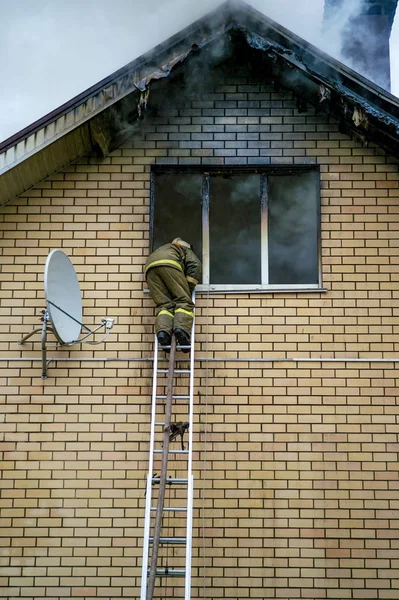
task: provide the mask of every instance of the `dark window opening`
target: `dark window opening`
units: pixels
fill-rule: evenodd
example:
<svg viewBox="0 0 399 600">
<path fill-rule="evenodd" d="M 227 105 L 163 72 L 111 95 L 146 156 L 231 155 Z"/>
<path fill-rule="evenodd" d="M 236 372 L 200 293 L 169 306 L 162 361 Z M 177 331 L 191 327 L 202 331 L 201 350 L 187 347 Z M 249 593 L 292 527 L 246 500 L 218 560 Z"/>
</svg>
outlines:
<svg viewBox="0 0 399 600">
<path fill-rule="evenodd" d="M 210 178 L 210 196 L 209 219 L 210 243 L 210 281 L 214 284 L 246 284 L 261 283 L 261 227 L 259 198 L 260 190 L 260 175 L 238 175 L 228 178 L 217 175 Z"/>
<path fill-rule="evenodd" d="M 152 247 L 154 249 L 166 243 L 170 242 L 177 237 L 187 238 L 193 246 L 199 257 L 202 253 L 202 227 L 201 223 L 202 217 L 201 200 L 202 182 L 203 178 L 202 174 L 196 174 L 188 173 L 184 175 L 169 173 L 156 175 L 154 189 L 155 209 L 154 213 Z"/>
<path fill-rule="evenodd" d="M 314 172 L 309 172 L 288 177 L 272 176 L 268 178 L 269 196 L 269 213 L 268 226 L 269 248 L 269 284 L 304 284 L 317 283 L 319 278 L 318 269 L 318 257 L 316 249 L 318 244 L 318 206 L 319 202 L 317 180 L 318 174 Z"/>
<path fill-rule="evenodd" d="M 179 236 L 187 240 L 203 263 L 203 284 L 214 289 L 250 289 L 319 287 L 319 267 L 320 192 L 319 173 L 316 168 L 271 168 L 263 171 L 231 169 L 186 170 L 156 167 L 153 171 L 151 213 L 151 233 L 153 249 Z"/>
</svg>

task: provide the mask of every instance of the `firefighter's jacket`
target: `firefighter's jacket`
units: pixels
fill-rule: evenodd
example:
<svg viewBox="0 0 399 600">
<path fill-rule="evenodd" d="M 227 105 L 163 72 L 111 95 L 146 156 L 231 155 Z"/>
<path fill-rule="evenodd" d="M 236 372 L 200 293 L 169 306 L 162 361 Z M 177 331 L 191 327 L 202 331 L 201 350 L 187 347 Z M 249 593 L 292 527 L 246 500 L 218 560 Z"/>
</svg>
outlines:
<svg viewBox="0 0 399 600">
<path fill-rule="evenodd" d="M 191 249 L 174 243 L 169 243 L 160 247 L 148 256 L 145 268 L 145 276 L 151 267 L 163 266 L 167 266 L 181 271 L 185 275 L 191 291 L 195 288 L 201 276 L 202 267 L 200 261 Z"/>
</svg>

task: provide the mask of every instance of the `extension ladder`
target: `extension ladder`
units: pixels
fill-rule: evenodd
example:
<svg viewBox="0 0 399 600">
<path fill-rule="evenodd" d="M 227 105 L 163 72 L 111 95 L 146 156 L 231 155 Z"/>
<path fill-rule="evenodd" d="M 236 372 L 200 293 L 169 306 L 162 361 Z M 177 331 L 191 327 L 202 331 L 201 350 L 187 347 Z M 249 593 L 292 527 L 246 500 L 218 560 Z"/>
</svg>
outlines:
<svg viewBox="0 0 399 600">
<path fill-rule="evenodd" d="M 194 368 L 194 320 L 191 335 L 191 352 L 187 358 L 188 366 L 184 368 L 175 368 L 175 351 L 186 347 L 176 345 L 176 340 L 173 334 L 170 350 L 169 365 L 167 369 L 160 368 L 159 349 L 156 336 L 154 346 L 154 355 L 149 466 L 146 488 L 146 501 L 144 531 L 141 591 L 140 600 L 153 600 L 154 588 L 162 588 L 164 577 L 184 577 L 184 600 L 190 600 L 191 588 L 192 530 L 193 506 L 192 443 Z M 172 423 L 172 407 L 174 415 L 179 415 L 179 422 Z M 169 448 L 170 444 L 181 442 L 181 446 Z M 189 438 L 184 441 L 184 433 L 187 429 Z M 166 387 L 166 394 L 160 391 Z M 174 563 L 169 566 L 169 560 Z M 180 439 L 175 438 L 180 434 Z"/>
</svg>

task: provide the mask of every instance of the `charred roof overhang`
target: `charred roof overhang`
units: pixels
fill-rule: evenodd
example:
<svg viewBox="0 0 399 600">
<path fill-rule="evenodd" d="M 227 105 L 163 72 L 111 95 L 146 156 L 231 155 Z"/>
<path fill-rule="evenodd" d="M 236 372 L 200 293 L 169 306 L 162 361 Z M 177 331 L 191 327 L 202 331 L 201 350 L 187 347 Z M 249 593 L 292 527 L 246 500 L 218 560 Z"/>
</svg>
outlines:
<svg viewBox="0 0 399 600">
<path fill-rule="evenodd" d="M 318 109 L 325 111 L 338 119 L 344 132 L 352 134 L 366 145 L 370 142 L 377 144 L 393 155 L 399 157 L 398 137 L 399 133 L 399 106 L 388 106 L 382 97 L 378 104 L 367 99 L 364 94 L 360 94 L 359 86 L 352 85 L 348 87 L 342 79 L 332 78 L 317 71 L 306 64 L 302 57 L 293 52 L 291 48 L 278 44 L 272 40 L 237 26 L 234 34 L 244 37 L 248 45 L 262 55 L 265 62 L 273 61 L 273 80 L 291 91 L 299 101 L 309 102 Z"/>
<path fill-rule="evenodd" d="M 266 77 L 270 77 L 274 83 L 291 91 L 301 104 L 307 102 L 315 106 L 319 110 L 327 112 L 339 120 L 343 132 L 353 135 L 366 145 L 370 142 L 377 144 L 393 155 L 399 157 L 398 135 L 399 131 L 399 104 L 393 105 L 373 91 L 373 98 L 368 99 L 360 85 L 353 83 L 348 87 L 349 78 L 337 77 L 337 73 L 334 78 L 315 69 L 317 64 L 308 65 L 287 43 L 283 45 L 278 41 L 259 34 L 233 21 L 224 30 L 223 35 L 215 36 L 205 39 L 199 44 L 193 45 L 177 64 L 173 58 L 171 64 L 165 63 L 163 67 L 169 79 L 175 79 L 191 69 L 195 60 L 206 63 L 208 66 L 215 67 L 234 54 L 237 60 L 250 56 L 248 62 Z M 131 96 L 124 99 L 115 107 L 121 118 L 119 122 L 130 123 L 132 128 L 116 131 L 111 146 L 115 147 L 123 137 L 132 133 L 138 118 L 142 116 L 147 105 L 153 109 L 151 101 L 152 90 L 157 88 L 154 80 L 160 77 L 146 80 L 144 88 L 145 92 L 136 92 L 134 102 Z M 219 46 L 218 51 L 214 50 L 215 46 Z"/>
<path fill-rule="evenodd" d="M 379 110 L 399 119 L 399 99 L 331 57 L 247 4 L 241 0 L 227 0 L 224 4 L 169 39 L 106 78 L 26 128 L 0 143 L 0 154 L 39 130 L 53 123 L 63 116 L 96 98 L 94 104 L 98 104 L 97 97 L 99 93 L 112 102 L 99 107 L 104 110 L 134 89 L 143 92 L 152 80 L 167 77 L 174 68 L 194 52 L 213 42 L 218 37 L 232 29 L 243 30 L 250 45 L 275 56 L 279 55 L 293 65 L 320 79 L 321 82 L 337 89 L 338 94 L 357 96 L 370 107 L 375 116 L 379 116 Z M 120 95 L 119 99 L 112 93 L 111 87 L 116 84 Z M 95 112 L 95 106 L 86 108 L 87 112 Z"/>
</svg>

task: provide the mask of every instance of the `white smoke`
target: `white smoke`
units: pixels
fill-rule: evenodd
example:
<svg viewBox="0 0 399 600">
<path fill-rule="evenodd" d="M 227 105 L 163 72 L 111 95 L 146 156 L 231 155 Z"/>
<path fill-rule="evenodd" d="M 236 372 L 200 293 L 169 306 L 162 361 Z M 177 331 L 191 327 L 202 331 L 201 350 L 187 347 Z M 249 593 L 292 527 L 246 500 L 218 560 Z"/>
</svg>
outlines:
<svg viewBox="0 0 399 600">
<path fill-rule="evenodd" d="M 390 41 L 391 70 L 391 93 L 399 97 L 399 6 L 393 24 Z"/>
<path fill-rule="evenodd" d="M 329 15 L 328 26 L 321 28 L 322 33 L 319 44 L 320 48 L 333 57 L 345 63 L 345 57 L 343 57 L 341 51 L 344 41 L 345 29 L 350 20 L 359 14 L 362 5 L 364 0 L 350 0 L 350 2 L 342 2 L 342 4 Z"/>
<path fill-rule="evenodd" d="M 124 0 L 34 0 L 0 0 L 0 79 L 2 83 L 2 92 L 0 96 L 0 141 L 5 139 L 88 88 L 221 4 L 222 0 Z M 300 36 L 338 58 L 340 22 L 343 26 L 346 16 L 337 18 L 337 27 L 331 42 L 321 34 L 324 0 L 246 0 L 249 4 Z M 399 30 L 392 36 L 393 60 L 396 65 L 399 52 Z M 345 0 L 347 18 L 360 0 Z M 399 70 L 392 69 L 394 94 L 399 87 Z"/>
<path fill-rule="evenodd" d="M 329 54 L 345 63 L 350 67 L 384 88 L 389 88 L 389 74 L 387 68 L 387 53 L 389 40 L 383 38 L 382 30 L 389 22 L 383 17 L 370 18 L 366 25 L 367 16 L 363 17 L 363 26 L 356 18 L 359 14 L 367 15 L 373 4 L 367 4 L 365 0 L 352 0 L 348 2 L 341 0 L 340 4 L 333 9 L 330 4 L 326 13 L 326 18 L 323 28 L 323 35 L 319 46 Z M 390 40 L 391 52 L 395 62 L 397 55 L 397 40 L 394 33 L 393 40 Z M 399 84 L 395 80 L 396 70 L 390 65 L 394 80 L 394 89 Z"/>
</svg>

